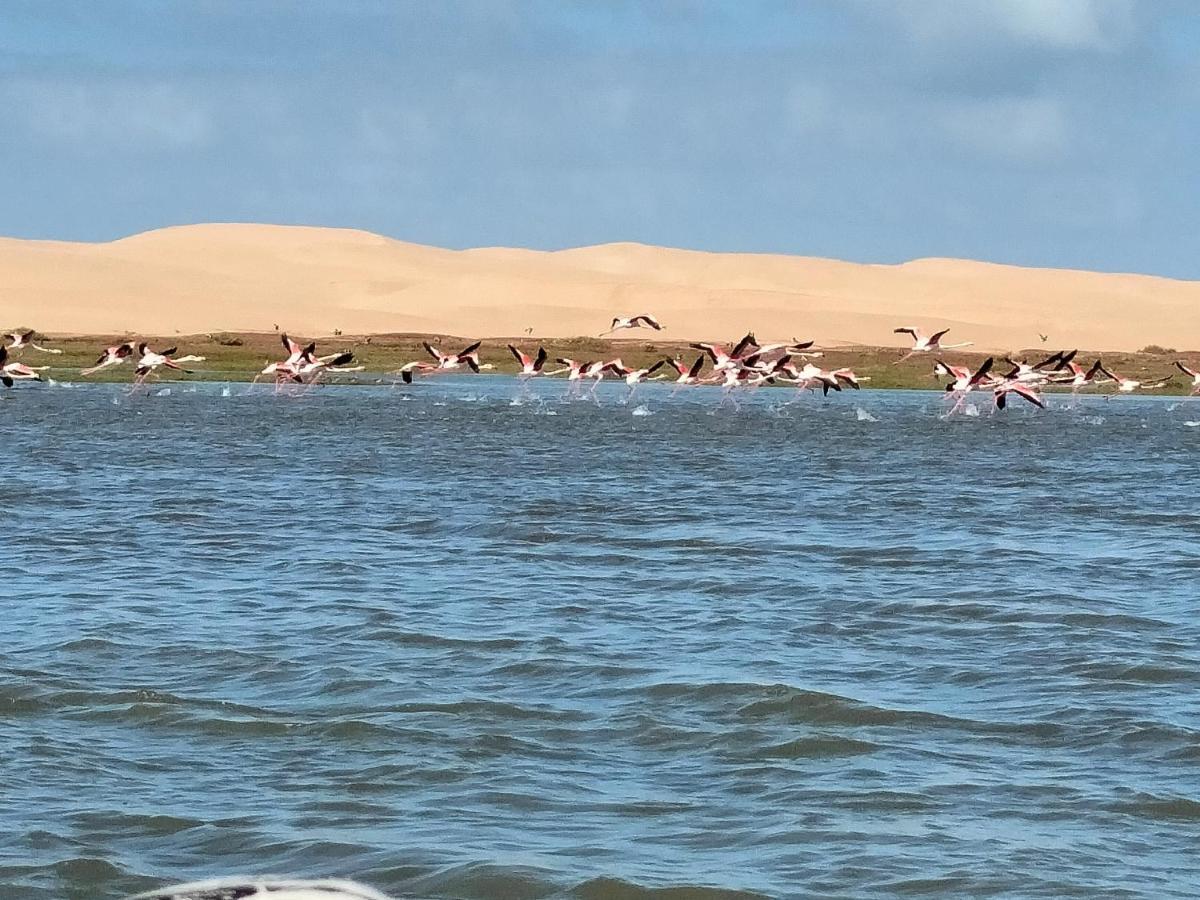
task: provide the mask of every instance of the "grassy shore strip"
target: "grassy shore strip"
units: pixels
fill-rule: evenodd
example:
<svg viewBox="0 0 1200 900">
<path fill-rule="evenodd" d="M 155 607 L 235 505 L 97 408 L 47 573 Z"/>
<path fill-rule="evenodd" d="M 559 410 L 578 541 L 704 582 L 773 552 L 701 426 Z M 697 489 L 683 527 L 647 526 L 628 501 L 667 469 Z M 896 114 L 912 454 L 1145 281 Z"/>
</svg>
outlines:
<svg viewBox="0 0 1200 900">
<path fill-rule="evenodd" d="M 28 349 L 18 359 L 30 365 L 52 367 L 45 373 L 60 381 L 130 381 L 133 367 L 128 363 L 82 379 L 78 370 L 93 364 L 105 347 L 127 340 L 146 340 L 155 350 L 177 345 L 179 355 L 192 354 L 206 357 L 206 362 L 189 365 L 195 374 L 185 375 L 162 368 L 158 374 L 165 380 L 250 381 L 267 362 L 285 357 L 278 333 L 215 333 L 211 334 L 159 336 L 106 335 L 45 338 L 45 345 L 63 350 L 62 355 L 46 355 Z M 539 340 L 535 337 L 484 339 L 480 359 L 495 366 L 495 373 L 516 373 L 517 364 L 505 346 L 511 342 L 532 355 L 542 343 L 551 358 L 566 357 L 582 360 L 621 358 L 627 365 L 645 366 L 664 356 L 679 356 L 690 362 L 700 353 L 686 343 L 639 336 L 615 339 L 581 338 Z M 410 360 L 429 358 L 421 343 L 427 340 L 449 352 L 462 349 L 475 338 L 421 334 L 378 334 L 316 337 L 319 354 L 351 349 L 366 371 L 337 377 L 337 381 L 371 384 Z M 825 368 L 849 367 L 868 379 L 867 387 L 889 389 L 932 389 L 939 383 L 931 377 L 934 355 L 924 353 L 897 364 L 905 351 L 895 348 L 854 346 L 829 348 L 817 363 Z M 1154 393 L 1181 394 L 1190 392 L 1190 381 L 1172 365 L 1177 358 L 1194 368 L 1200 367 L 1200 352 L 1108 353 L 1080 350 L 1076 360 L 1086 365 L 1102 355 L 1106 365 L 1126 377 L 1151 381 L 1174 373 L 1174 381 Z M 951 364 L 978 365 L 987 354 L 955 351 L 938 356 Z M 1041 360 L 1060 347 L 1014 349 L 1013 359 Z M 1111 391 L 1111 386 L 1104 386 L 1088 393 Z M 997 358 L 997 371 L 1003 371 L 1006 365 Z M 294 335 L 299 341 L 311 340 L 309 336 Z"/>
</svg>

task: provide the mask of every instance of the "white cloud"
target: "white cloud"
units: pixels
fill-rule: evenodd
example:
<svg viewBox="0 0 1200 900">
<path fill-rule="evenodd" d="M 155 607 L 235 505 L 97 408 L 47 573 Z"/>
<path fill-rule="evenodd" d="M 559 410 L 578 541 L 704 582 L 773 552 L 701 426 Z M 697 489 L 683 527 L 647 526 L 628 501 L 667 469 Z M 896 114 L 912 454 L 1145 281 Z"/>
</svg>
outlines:
<svg viewBox="0 0 1200 900">
<path fill-rule="evenodd" d="M 95 142 L 125 146 L 135 145 L 140 149 L 172 149 L 200 144 L 212 137 L 213 125 L 211 111 L 207 103 L 175 84 L 131 79 L 112 79 L 91 81 L 17 78 L 0 82 L 0 107 L 7 122 L 23 121 L 30 134 L 56 142 Z"/>
<path fill-rule="evenodd" d="M 1023 163 L 1042 163 L 1061 158 L 1069 151 L 1071 140 L 1070 123 L 1059 102 L 1050 98 L 1036 97 L 1032 98 L 999 98 L 956 104 L 942 112 L 939 119 L 943 132 L 952 142 L 970 153 Z"/>
<path fill-rule="evenodd" d="M 915 0 L 890 7 L 907 30 L 918 40 L 928 43 L 963 40 L 985 42 L 999 38 L 1019 44 L 1071 50 L 1113 50 L 1124 46 L 1133 37 L 1135 22 L 1133 0 Z"/>
</svg>

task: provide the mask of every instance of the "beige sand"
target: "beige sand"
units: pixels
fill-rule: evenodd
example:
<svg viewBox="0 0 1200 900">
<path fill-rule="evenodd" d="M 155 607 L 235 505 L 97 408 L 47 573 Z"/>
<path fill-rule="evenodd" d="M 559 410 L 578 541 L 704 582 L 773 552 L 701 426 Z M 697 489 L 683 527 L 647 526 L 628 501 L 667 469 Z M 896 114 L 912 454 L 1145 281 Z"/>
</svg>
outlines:
<svg viewBox="0 0 1200 900">
<path fill-rule="evenodd" d="M 423 332 L 476 336 L 562 337 L 599 334 L 614 316 L 651 312 L 664 322 L 672 339 L 731 339 L 752 328 L 761 341 L 813 338 L 826 345 L 845 343 L 905 346 L 907 337 L 891 333 L 897 325 L 952 329 L 946 341 L 973 341 L 979 350 L 1040 346 L 1039 332 L 1049 335 L 1049 346 L 1132 351 L 1153 343 L 1184 349 L 1200 348 L 1200 284 L 1148 276 L 1021 268 L 960 260 L 922 259 L 900 265 L 864 265 L 816 258 L 698 252 L 631 244 L 614 244 L 552 252 L 509 249 L 443 250 L 351 230 L 242 224 L 213 224 L 167 228 L 104 244 L 0 240 L 1 327 L 27 326 L 49 334 L 145 333 L 158 334 L 287 329 L 299 334 Z"/>
</svg>

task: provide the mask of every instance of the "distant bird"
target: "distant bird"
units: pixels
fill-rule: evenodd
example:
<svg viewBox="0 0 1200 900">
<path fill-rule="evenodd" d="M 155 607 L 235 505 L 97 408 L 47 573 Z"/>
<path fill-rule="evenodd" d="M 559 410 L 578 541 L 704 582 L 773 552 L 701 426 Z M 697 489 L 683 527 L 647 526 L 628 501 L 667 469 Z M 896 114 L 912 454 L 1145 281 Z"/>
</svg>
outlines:
<svg viewBox="0 0 1200 900">
<path fill-rule="evenodd" d="M 249 877 L 238 877 L 183 884 L 162 888 L 127 898 L 127 900 L 390 900 L 386 896 L 373 889 L 349 881 L 335 880 L 322 881 L 265 879 Z"/>
<path fill-rule="evenodd" d="M 8 363 L 9 349 L 0 345 L 0 383 L 9 388 L 13 387 L 15 380 L 30 380 L 43 381 L 39 371 L 21 363 L 15 362 Z"/>
<path fill-rule="evenodd" d="M 1192 388 L 1191 395 L 1200 394 L 1200 371 L 1192 370 L 1179 361 L 1175 361 L 1175 365 L 1179 370 L 1192 379 Z"/>
<path fill-rule="evenodd" d="M 474 372 L 478 373 L 481 368 L 478 354 L 478 350 L 482 342 L 476 341 L 458 353 L 449 355 L 444 354 L 427 341 L 422 343 L 427 352 L 436 360 L 438 369 L 445 370 L 456 369 L 463 365 L 467 366 Z"/>
<path fill-rule="evenodd" d="M 950 329 L 946 328 L 927 337 L 917 328 L 909 326 L 894 328 L 894 333 L 906 333 L 912 336 L 915 344 L 910 351 L 897 362 L 901 362 L 918 353 L 927 352 L 933 352 L 970 346 L 974 342 L 962 342 L 954 344 L 942 344 L 941 339 Z"/>
<path fill-rule="evenodd" d="M 641 314 L 625 318 L 621 317 L 615 317 L 609 330 L 603 332 L 598 336 L 603 336 L 624 329 L 640 328 L 644 325 L 656 331 L 660 331 L 664 328 L 654 317 L 648 314 Z"/>
<path fill-rule="evenodd" d="M 88 376 L 103 369 L 116 365 L 123 364 L 125 360 L 131 356 L 135 349 L 133 342 L 124 342 L 124 343 L 106 348 L 93 366 L 81 370 L 80 375 Z"/>
<path fill-rule="evenodd" d="M 32 331 L 7 333 L 5 336 L 9 338 L 12 342 L 7 349 L 10 350 L 19 350 L 28 346 L 33 349 L 44 353 L 55 354 L 61 354 L 63 351 L 59 349 L 52 349 L 43 347 L 34 342 L 34 338 L 37 336 L 36 331 Z"/>
<path fill-rule="evenodd" d="M 1040 341 L 1044 343 L 1048 341 L 1048 335 L 1040 333 L 1039 334 Z"/>
<path fill-rule="evenodd" d="M 280 327 L 277 323 L 275 325 L 274 323 L 274 328 L 275 332 L 278 332 Z"/>
<path fill-rule="evenodd" d="M 521 367 L 520 376 L 526 378 L 541 375 L 547 358 L 547 353 L 544 346 L 540 346 L 536 357 L 530 357 L 513 345 L 509 343 L 508 348 Z"/>
<path fill-rule="evenodd" d="M 532 334 L 534 329 L 531 327 L 527 327 L 524 332 L 527 336 Z"/>
</svg>

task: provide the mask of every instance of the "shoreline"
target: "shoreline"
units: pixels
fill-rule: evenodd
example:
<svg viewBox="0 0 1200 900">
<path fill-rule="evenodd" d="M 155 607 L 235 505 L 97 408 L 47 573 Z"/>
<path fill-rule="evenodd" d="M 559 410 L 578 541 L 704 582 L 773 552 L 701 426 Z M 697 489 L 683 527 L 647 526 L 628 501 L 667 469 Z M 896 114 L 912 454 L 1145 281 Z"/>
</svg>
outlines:
<svg viewBox="0 0 1200 900">
<path fill-rule="evenodd" d="M 285 356 L 278 332 L 215 332 L 189 335 L 76 335 L 43 339 L 46 346 L 64 351 L 58 356 L 25 349 L 16 359 L 34 367 L 47 367 L 45 374 L 60 382 L 124 382 L 132 379 L 132 367 L 126 363 L 84 378 L 79 370 L 93 364 L 104 347 L 125 341 L 146 341 L 154 350 L 176 345 L 179 353 L 205 356 L 205 362 L 193 364 L 192 375 L 161 370 L 159 382 L 215 381 L 250 382 L 266 363 Z M 589 360 L 621 358 L 625 363 L 639 368 L 665 357 L 678 356 L 690 362 L 703 353 L 684 341 L 663 339 L 657 332 L 638 336 L 551 338 L 541 341 L 535 336 L 483 338 L 479 358 L 495 367 L 479 374 L 515 375 L 519 368 L 505 345 L 511 343 L 530 353 L 545 345 L 551 361 L 560 356 Z M 975 367 L 990 354 L 1002 365 L 1000 355 L 970 350 L 956 350 L 941 354 L 920 354 L 898 364 L 906 350 L 894 347 L 842 345 L 812 349 L 825 355 L 815 362 L 823 368 L 849 367 L 866 380 L 863 386 L 871 389 L 938 390 L 939 380 L 932 377 L 934 359 Z M 408 361 L 428 359 L 424 340 L 454 352 L 479 338 L 439 334 L 395 333 L 315 337 L 319 354 L 350 350 L 365 371 L 338 376 L 336 382 L 374 384 Z M 1088 364 L 1098 356 L 1124 376 L 1148 380 L 1175 374 L 1173 382 L 1144 394 L 1181 395 L 1190 393 L 1190 382 L 1173 366 L 1176 358 L 1200 369 L 1200 350 L 1181 353 L 1099 352 L 1080 349 L 1077 359 Z M 1039 360 L 1062 348 L 1048 344 L 1040 348 L 1023 348 L 1012 352 L 1013 359 Z M 1091 395 L 1113 393 L 1103 387 L 1086 391 Z M 313 338 L 294 335 L 305 342 Z M 1050 393 L 1064 390 L 1050 386 Z"/>
</svg>

